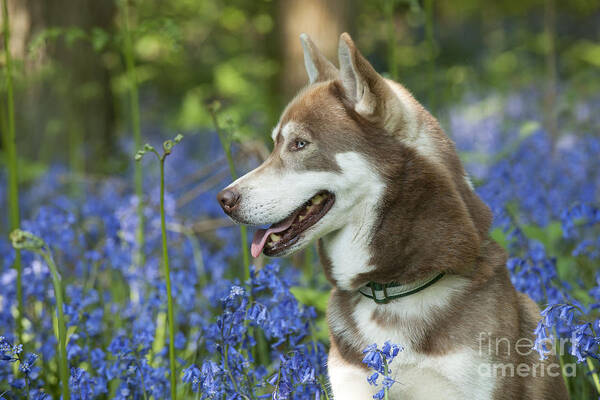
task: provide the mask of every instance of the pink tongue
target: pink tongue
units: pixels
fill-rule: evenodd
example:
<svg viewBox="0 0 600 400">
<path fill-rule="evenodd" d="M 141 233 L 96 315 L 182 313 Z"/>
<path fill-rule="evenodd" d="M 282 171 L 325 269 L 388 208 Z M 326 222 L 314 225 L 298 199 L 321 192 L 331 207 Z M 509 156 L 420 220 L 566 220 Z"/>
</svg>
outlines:
<svg viewBox="0 0 600 400">
<path fill-rule="evenodd" d="M 254 235 L 253 240 L 251 246 L 251 253 L 254 258 L 258 257 L 261 253 L 270 234 L 275 233 L 281 232 L 289 228 L 292 224 L 297 214 L 296 212 L 289 217 L 282 221 L 278 223 L 273 225 L 267 229 L 258 229 Z"/>
</svg>

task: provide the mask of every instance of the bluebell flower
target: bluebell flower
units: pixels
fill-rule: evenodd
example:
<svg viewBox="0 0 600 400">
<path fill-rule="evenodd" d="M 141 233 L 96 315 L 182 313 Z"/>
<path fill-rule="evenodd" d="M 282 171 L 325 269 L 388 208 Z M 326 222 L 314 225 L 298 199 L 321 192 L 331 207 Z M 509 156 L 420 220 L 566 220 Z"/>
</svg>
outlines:
<svg viewBox="0 0 600 400">
<path fill-rule="evenodd" d="M 31 399 L 34 400 L 49 400 L 51 399 L 49 395 L 41 391 L 37 390 L 33 390 L 31 395 Z"/>
<path fill-rule="evenodd" d="M 82 369 L 78 368 L 71 368 L 71 374 L 69 380 L 69 387 L 73 400 L 89 400 L 93 399 L 95 394 L 93 387 L 92 379 L 86 371 Z"/>
<path fill-rule="evenodd" d="M 386 341 L 381 348 L 378 348 L 377 344 L 372 344 L 366 347 L 363 351 L 364 356 L 362 362 L 375 372 L 368 377 L 367 381 L 370 385 L 379 386 L 377 382 L 379 376 L 381 375 L 383 379 L 381 383 L 382 388 L 372 397 L 375 399 L 380 399 L 384 397 L 386 393 L 396 381 L 391 376 L 392 370 L 388 367 L 403 349 L 402 346 Z"/>
<path fill-rule="evenodd" d="M 450 113 L 449 127 L 459 150 L 472 153 L 465 165 L 475 182 L 477 192 L 489 205 L 494 215 L 494 226 L 504 233 L 510 255 L 507 264 L 515 287 L 546 307 L 536 328 L 536 350 L 543 354 L 551 350 L 555 336 L 571 340 L 569 351 L 579 361 L 598 356 L 600 293 L 600 274 L 576 276 L 570 283 L 561 280 L 557 265 L 575 259 L 584 266 L 600 259 L 600 171 L 597 167 L 600 138 L 566 132 L 556 141 L 534 124 L 522 131 L 523 122 L 537 116 L 535 91 L 483 98 L 471 97 Z M 21 192 L 23 226 L 44 237 L 54 252 L 65 282 L 65 312 L 69 329 L 68 354 L 73 368 L 70 382 L 73 398 L 96 398 L 104 396 L 109 386 L 115 389 L 116 399 L 168 398 L 169 386 L 163 319 L 167 300 L 160 259 L 160 226 L 156 195 L 157 169 L 146 164 L 145 187 L 153 188 L 143 200 L 146 222 L 145 264 L 135 264 L 138 197 L 133 196 L 131 168 L 125 177 L 85 179 L 78 183 L 86 196 L 68 197 L 67 169 L 52 165 L 47 172 Z M 307 285 L 287 262 L 252 269 L 250 281 L 235 280 L 240 256 L 239 229 L 225 226 L 208 235 L 198 235 L 197 249 L 178 232 L 168 231 L 173 271 L 171 276 L 178 314 L 175 347 L 195 356 L 197 365 L 183 369 L 182 381 L 205 398 L 273 398 L 322 399 L 326 360 L 326 346 L 314 338 L 317 310 L 300 304 L 290 291 L 291 285 Z M 27 324 L 25 328 L 30 341 L 27 356 L 15 342 L 16 272 L 11 266 L 16 254 L 8 242 L 0 236 L 0 326 L 7 327 L 0 342 L 0 379 L 12 391 L 4 397 L 51 399 L 45 375 L 32 353 L 53 364 L 57 353 L 54 332 L 54 296 L 49 268 L 39 256 L 22 252 Z M 202 178 L 187 179 L 204 166 L 195 152 L 223 155 L 216 135 L 193 135 L 194 144 L 174 153 L 167 166 L 167 175 L 179 177 L 167 183 L 167 225 L 192 227 L 191 221 L 222 217 L 222 210 L 214 199 L 217 188 L 226 185 L 227 177 L 183 205 L 180 200 L 201 181 L 229 173 L 224 158 Z M 394 383 L 389 366 L 402 348 L 385 342 L 380 349 L 371 345 L 362 357 L 374 370 L 367 382 L 380 388 L 375 398 L 382 398 Z M 531 227 L 555 226 L 559 221 L 563 236 L 558 244 L 528 237 Z M 570 112 L 577 123 L 596 121 L 597 102 L 579 103 Z M 5 206 L 5 177 L 0 172 L 0 210 Z M 240 170 L 249 170 L 256 160 L 238 164 Z M 122 146 L 131 149 L 132 140 L 124 139 Z"/>
<path fill-rule="evenodd" d="M 35 362 L 38 358 L 38 355 L 33 353 L 29 353 L 25 360 L 20 363 L 19 368 L 20 371 L 27 375 L 29 375 L 32 371 L 33 366 Z"/>
<path fill-rule="evenodd" d="M 576 315 L 581 315 L 581 308 L 568 304 L 554 304 L 546 307 L 542 312 L 543 319 L 539 321 L 538 325 L 535 331 L 536 337 L 534 349 L 538 351 L 541 359 L 545 359 L 551 351 L 556 339 L 555 331 L 561 337 L 569 340 L 570 344 L 570 354 L 576 357 L 578 362 L 583 362 L 590 356 L 596 358 L 598 353 L 599 338 L 595 336 L 592 322 L 581 322 Z"/>
<path fill-rule="evenodd" d="M 201 370 L 194 365 L 192 365 L 187 368 L 183 370 L 183 374 L 182 381 L 185 383 L 190 383 L 192 388 L 193 393 L 199 391 L 200 379 Z"/>
<path fill-rule="evenodd" d="M 379 373 L 377 372 L 375 372 L 367 378 L 367 380 L 370 385 L 377 386 L 377 380 L 379 376 Z"/>
<path fill-rule="evenodd" d="M 221 383 L 223 373 L 221 369 L 218 364 L 211 360 L 206 360 L 208 361 L 203 362 L 201 369 L 201 381 L 202 391 L 206 393 L 211 396 L 213 396 L 220 392 L 221 388 L 222 388 Z"/>
<path fill-rule="evenodd" d="M 9 342 L 7 338 L 3 336 L 0 336 L 0 361 L 6 361 L 13 362 L 18 361 L 21 354 L 23 350 L 22 344 L 13 345 Z"/>
</svg>

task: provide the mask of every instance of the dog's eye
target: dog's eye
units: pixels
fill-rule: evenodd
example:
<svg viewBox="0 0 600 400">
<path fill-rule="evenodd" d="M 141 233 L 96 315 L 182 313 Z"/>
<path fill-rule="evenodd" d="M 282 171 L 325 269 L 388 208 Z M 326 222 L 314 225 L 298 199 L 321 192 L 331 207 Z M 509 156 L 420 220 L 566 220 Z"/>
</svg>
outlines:
<svg viewBox="0 0 600 400">
<path fill-rule="evenodd" d="M 309 143 L 308 141 L 301 139 L 296 139 L 293 146 L 293 150 L 301 150 L 306 147 Z"/>
</svg>

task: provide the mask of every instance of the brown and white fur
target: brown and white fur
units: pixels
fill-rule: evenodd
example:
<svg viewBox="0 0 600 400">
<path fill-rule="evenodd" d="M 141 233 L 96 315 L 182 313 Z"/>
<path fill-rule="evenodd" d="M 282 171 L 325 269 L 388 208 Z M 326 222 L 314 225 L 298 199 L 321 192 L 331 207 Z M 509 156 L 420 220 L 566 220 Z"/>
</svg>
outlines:
<svg viewBox="0 0 600 400">
<path fill-rule="evenodd" d="M 332 392 L 336 399 L 370 399 L 376 390 L 365 381 L 369 372 L 361 362 L 363 349 L 369 344 L 390 341 L 405 347 L 391 366 L 397 383 L 392 388 L 390 399 L 564 399 L 568 398 L 560 371 L 552 370 L 554 376 L 535 374 L 509 377 L 483 373 L 483 366 L 499 363 L 542 368 L 556 361 L 552 357 L 542 363 L 535 351 L 517 347 L 519 339 L 533 340 L 533 331 L 540 316 L 537 305 L 525 295 L 517 292 L 511 283 L 503 249 L 488 236 L 492 213 L 475 193 L 452 143 L 434 119 L 403 86 L 379 75 L 357 49 L 348 34 L 341 35 L 339 49 L 339 70 L 324 57 L 306 35 L 301 36 L 310 83 L 288 104 L 272 134 L 274 151 L 261 166 L 232 183 L 218 195 L 224 209 L 237 222 L 254 225 L 273 224 L 284 219 L 322 189 L 335 194 L 335 203 L 321 219 L 299 235 L 294 244 L 276 256 L 289 255 L 317 239 L 325 274 L 333 285 L 328 311 L 331 345 L 328 368 Z M 444 271 L 444 278 L 419 293 L 381 304 L 362 296 L 357 289 L 370 281 L 410 283 Z"/>
</svg>

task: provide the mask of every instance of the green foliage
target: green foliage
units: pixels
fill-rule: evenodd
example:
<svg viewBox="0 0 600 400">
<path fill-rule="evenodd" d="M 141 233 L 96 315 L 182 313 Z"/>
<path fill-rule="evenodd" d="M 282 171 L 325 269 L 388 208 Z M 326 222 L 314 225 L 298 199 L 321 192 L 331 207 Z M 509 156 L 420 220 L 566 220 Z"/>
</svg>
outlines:
<svg viewBox="0 0 600 400">
<path fill-rule="evenodd" d="M 69 77 L 74 73 L 66 63 L 48 56 L 57 45 L 63 44 L 74 52 L 82 48 L 91 48 L 97 55 L 97 60 L 110 76 L 110 92 L 118 101 L 114 107 L 120 125 L 126 127 L 132 113 L 126 112 L 131 80 L 126 66 L 128 58 L 133 63 L 140 96 L 157 98 L 145 105 L 140 124 L 157 124 L 171 130 L 191 132 L 212 129 L 212 118 L 205 105 L 218 98 L 236 127 L 236 138 L 268 140 L 268 134 L 287 99 L 280 96 L 286 81 L 281 45 L 285 45 L 281 15 L 284 11 L 275 2 L 264 0 L 255 1 L 177 0 L 167 2 L 129 1 L 130 17 L 135 23 L 125 30 L 124 7 L 117 7 L 108 26 L 48 26 L 33 33 L 26 62 L 39 59 L 44 61 L 28 72 L 27 83 L 19 79 L 25 85 L 50 85 L 60 98 L 71 97 L 74 104 L 94 101 L 104 95 L 103 83 L 88 81 L 74 88 Z M 341 17 L 341 27 L 348 23 L 359 46 L 380 71 L 401 81 L 427 106 L 434 109 L 459 100 L 467 92 L 491 89 L 500 92 L 529 87 L 546 74 L 546 59 L 551 41 L 550 33 L 543 30 L 542 21 L 544 2 L 507 0 L 486 4 L 484 12 L 480 3 L 470 0 L 450 2 L 395 0 L 357 3 L 351 10 L 351 18 Z M 600 43 L 593 33 L 593 16 L 600 8 L 597 1 L 579 0 L 574 2 L 556 4 L 558 21 L 554 39 L 559 73 L 579 85 L 565 85 L 565 98 L 575 98 L 582 92 L 593 94 L 599 90 Z M 51 114 L 41 120 L 42 129 L 24 123 L 24 135 L 29 139 L 42 130 L 45 144 L 37 150 L 47 163 L 62 152 L 53 151 L 54 144 L 69 134 L 83 136 L 78 115 L 70 115 L 68 107 L 62 116 Z M 126 58 L 121 54 L 129 36 L 131 41 L 130 54 Z M 97 171 L 100 159 L 86 161 L 86 167 Z M 73 139 L 71 147 L 82 146 L 85 139 Z M 25 149 L 22 155 L 32 158 L 33 149 Z"/>
<path fill-rule="evenodd" d="M 66 345 L 67 343 L 67 331 L 64 313 L 64 300 L 63 302 L 64 290 L 60 273 L 52 257 L 51 251 L 43 240 L 39 237 L 31 233 L 17 229 L 10 234 L 12 245 L 17 251 L 24 250 L 31 251 L 41 256 L 48 266 L 51 272 L 55 299 L 56 299 L 55 312 L 57 316 L 57 323 L 58 327 L 56 335 L 58 360 L 62 399 L 66 400 L 70 400 L 69 379 L 69 372 Z"/>
<path fill-rule="evenodd" d="M 274 4 L 263 1 L 250 3 L 238 1 L 224 3 L 216 1 L 192 0 L 171 2 L 139 2 L 137 9 L 140 24 L 138 28 L 134 46 L 141 68 L 148 67 L 149 82 L 173 97 L 167 105 L 170 123 L 173 129 L 193 130 L 211 125 L 211 118 L 204 104 L 215 98 L 220 98 L 228 107 L 228 111 L 246 136 L 256 136 L 256 122 L 261 133 L 271 123 L 275 116 L 271 106 L 271 80 L 278 71 L 278 61 L 270 57 L 267 38 L 272 34 L 274 27 Z M 251 121 L 255 124 L 252 128 L 247 124 Z"/>
<path fill-rule="evenodd" d="M 215 129 L 219 137 L 221 145 L 225 153 L 227 159 L 232 180 L 236 180 L 238 177 L 235 167 L 231 147 L 233 139 L 232 129 L 227 129 L 223 129 L 219 123 L 218 114 L 221 108 L 221 102 L 215 101 L 208 106 L 208 108 L 212 118 Z M 247 281 L 250 277 L 250 257 L 247 242 L 247 227 L 244 225 L 240 225 L 241 251 L 242 251 L 244 270 L 244 281 Z M 231 128 L 233 124 L 229 118 L 228 121 L 229 128 Z"/>
<path fill-rule="evenodd" d="M 291 292 L 301 304 L 308 306 L 314 307 L 319 314 L 325 316 L 330 295 L 329 290 L 318 289 L 307 287 L 303 287 L 297 286 L 290 289 Z M 313 334 L 317 340 L 324 342 L 328 342 L 329 338 L 327 322 L 325 318 L 318 318 L 315 328 L 313 326 Z"/>
<path fill-rule="evenodd" d="M 169 358 L 170 376 L 171 400 L 176 400 L 177 396 L 177 370 L 175 348 L 175 316 L 172 290 L 171 285 L 170 267 L 167 240 L 167 235 L 165 213 L 165 172 L 164 168 L 166 158 L 171 154 L 173 147 L 183 139 L 183 135 L 179 134 L 172 140 L 166 140 L 163 144 L 163 155 L 159 154 L 152 145 L 146 144 L 143 149 L 139 150 L 135 156 L 135 160 L 139 162 L 146 153 L 150 152 L 156 155 L 160 163 L 160 206 L 161 232 L 164 272 L 167 294 L 167 310 L 169 341 Z"/>
<path fill-rule="evenodd" d="M 15 230 L 20 228 L 19 178 L 18 175 L 18 160 L 16 144 L 15 111 L 14 101 L 13 82 L 12 55 L 10 49 L 10 38 L 11 34 L 10 19 L 8 12 L 7 0 L 2 0 L 4 56 L 5 66 L 4 70 L 6 81 L 6 110 L 2 109 L 0 111 L 2 118 L 2 144 L 6 149 L 6 162 L 8 174 L 8 205 L 10 229 Z M 16 286 L 17 302 L 18 300 L 17 333 L 18 339 L 22 341 L 23 337 L 24 304 L 23 297 L 22 268 L 21 252 L 17 248 L 14 264 L 13 266 L 17 273 Z"/>
<path fill-rule="evenodd" d="M 87 105 L 109 93 L 108 109 L 118 124 L 107 129 L 106 137 L 96 138 L 113 144 L 133 130 L 137 160 L 152 152 L 161 163 L 161 179 L 164 186 L 164 162 L 182 136 L 163 142 L 162 152 L 149 145 L 142 146 L 142 133 L 148 127 L 189 132 L 217 131 L 233 178 L 239 175 L 233 163 L 232 144 L 255 140 L 268 142 L 268 134 L 287 100 L 280 95 L 287 79 L 283 48 L 286 28 L 279 3 L 268 0 L 181 0 L 163 1 L 119 0 L 106 26 L 51 26 L 32 31 L 25 55 L 12 61 L 5 45 L 4 67 L 1 125 L 4 141 L 0 151 L 0 162 L 16 174 L 10 186 L 30 184 L 52 163 L 69 160 L 71 175 L 126 168 L 131 157 L 115 151 L 108 154 L 125 162 L 116 163 L 92 153 L 81 121 L 94 113 L 78 115 L 77 105 Z M 550 80 L 547 64 L 554 50 L 561 93 L 556 109 L 560 117 L 576 112 L 577 103 L 600 92 L 600 43 L 596 30 L 600 3 L 592 0 L 556 1 L 557 29 L 547 29 L 543 16 L 546 3 L 540 0 L 504 0 L 483 4 L 475 0 L 446 2 L 407 0 L 353 2 L 349 18 L 340 17 L 339 26 L 349 28 L 360 48 L 379 71 L 402 82 L 429 108 L 441 112 L 441 123 L 447 128 L 452 105 L 469 95 L 493 92 L 501 96 L 474 101 L 464 108 L 467 122 L 474 124 L 504 111 L 505 97 L 518 90 L 537 90 Z M 562 239 L 561 225 L 556 221 L 543 228 L 531 225 L 522 226 L 524 234 L 556 252 L 559 278 L 572 282 L 582 278 L 590 281 L 597 266 L 581 257 L 573 256 Z M 477 151 L 460 154 L 464 161 L 489 165 L 505 157 L 542 126 L 543 116 L 506 127 L 520 136 L 503 152 L 493 154 Z M 324 278 L 310 287 L 295 287 L 292 291 L 301 303 L 314 307 L 320 316 L 316 331 L 320 340 L 327 341 L 324 316 L 329 296 Z M 107 80 L 85 79 L 72 83 L 80 71 L 68 58 L 83 49 L 91 49 Z M 241 227 L 241 244 L 244 260 L 243 280 L 250 275 L 246 227 Z M 596 133 L 597 127 L 582 119 L 568 128 L 577 134 Z M 503 231 L 495 228 L 490 236 L 507 249 L 511 243 Z M 163 208 L 162 212 L 165 277 L 169 281 L 169 272 Z M 137 163 L 136 187 L 139 198 L 143 199 L 141 165 Z M 29 109 L 32 98 L 47 91 L 50 99 Z M 573 295 L 584 303 L 591 301 L 588 292 L 575 288 Z M 172 328 L 173 310 L 169 305 L 168 324 L 170 344 L 174 343 Z M 589 395 L 589 386 L 571 388 L 578 397 Z M 305 278 L 315 273 L 311 259 L 304 264 Z M 126 287 L 117 284 L 111 289 L 124 297 L 128 296 Z M 16 121 L 9 122 L 11 111 L 13 99 L 17 105 Z M 18 126 L 19 155 L 11 145 Z M 18 211 L 11 211 L 12 228 L 18 228 Z M 175 362 L 171 358 L 171 378 L 176 377 Z M 193 256 L 202 264 L 197 245 Z M 141 200 L 138 217 L 143 221 Z M 58 46 L 68 51 L 53 53 Z M 185 232 L 193 242 L 194 232 Z M 62 106 L 53 108 L 54 99 Z M 25 244 L 17 240 L 15 248 Z"/>
</svg>

